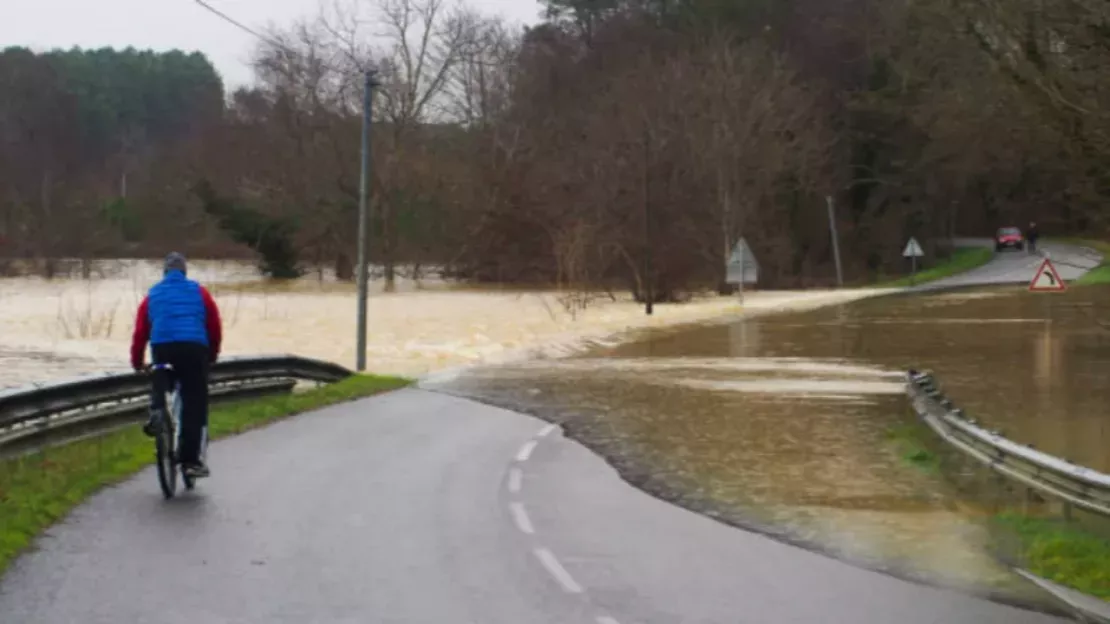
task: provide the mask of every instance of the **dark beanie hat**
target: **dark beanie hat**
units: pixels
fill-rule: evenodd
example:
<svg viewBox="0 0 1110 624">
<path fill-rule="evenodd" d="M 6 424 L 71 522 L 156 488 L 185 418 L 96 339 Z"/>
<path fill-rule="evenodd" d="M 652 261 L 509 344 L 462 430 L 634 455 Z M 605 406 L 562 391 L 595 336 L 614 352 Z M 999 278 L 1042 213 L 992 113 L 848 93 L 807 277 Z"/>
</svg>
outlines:
<svg viewBox="0 0 1110 624">
<path fill-rule="evenodd" d="M 166 256 L 164 263 L 164 272 L 168 272 L 172 270 L 177 270 L 186 273 L 186 260 L 184 256 L 177 252 L 172 252 Z"/>
</svg>

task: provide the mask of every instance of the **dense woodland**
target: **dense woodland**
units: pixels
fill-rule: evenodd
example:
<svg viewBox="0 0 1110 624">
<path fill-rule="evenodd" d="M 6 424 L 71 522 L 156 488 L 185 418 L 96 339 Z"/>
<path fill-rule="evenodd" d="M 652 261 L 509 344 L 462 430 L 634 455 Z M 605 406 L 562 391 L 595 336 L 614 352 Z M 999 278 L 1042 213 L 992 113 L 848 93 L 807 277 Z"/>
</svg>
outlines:
<svg viewBox="0 0 1110 624">
<path fill-rule="evenodd" d="M 1037 221 L 1047 234 L 1105 234 L 1110 214 L 1110 4 L 1102 0 L 886 0 L 549 0 L 546 22 L 521 32 L 468 8 L 437 0 L 352 0 L 323 10 L 317 19 L 272 32 L 255 54 L 256 84 L 228 94 L 210 63 L 200 54 L 99 50 L 33 52 L 16 48 L 0 52 L 0 259 L 33 258 L 49 274 L 54 258 L 159 255 L 172 246 L 195 256 L 258 258 L 264 274 L 285 278 L 327 267 L 344 279 L 352 276 L 357 218 L 362 70 L 378 67 L 373 134 L 372 257 L 392 280 L 394 266 L 436 267 L 467 280 L 619 287 L 667 300 L 721 281 L 726 251 L 742 234 L 760 258 L 764 286 L 828 284 L 834 276 L 825 197 L 835 198 L 845 271 L 850 280 L 903 270 L 899 250 L 909 235 L 935 242 L 951 235 L 990 235 L 997 226 Z"/>
</svg>

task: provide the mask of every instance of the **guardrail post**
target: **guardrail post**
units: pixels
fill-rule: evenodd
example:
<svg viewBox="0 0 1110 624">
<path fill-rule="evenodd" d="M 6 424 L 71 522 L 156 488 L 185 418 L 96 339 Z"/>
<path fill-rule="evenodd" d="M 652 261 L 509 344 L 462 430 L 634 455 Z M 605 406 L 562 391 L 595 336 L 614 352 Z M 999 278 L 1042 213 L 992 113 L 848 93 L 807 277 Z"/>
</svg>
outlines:
<svg viewBox="0 0 1110 624">
<path fill-rule="evenodd" d="M 1007 482 L 1004 476 L 995 470 L 991 470 L 992 478 L 992 489 L 994 494 L 993 499 L 995 504 L 994 513 L 998 513 L 1004 510 L 1007 505 Z"/>
</svg>

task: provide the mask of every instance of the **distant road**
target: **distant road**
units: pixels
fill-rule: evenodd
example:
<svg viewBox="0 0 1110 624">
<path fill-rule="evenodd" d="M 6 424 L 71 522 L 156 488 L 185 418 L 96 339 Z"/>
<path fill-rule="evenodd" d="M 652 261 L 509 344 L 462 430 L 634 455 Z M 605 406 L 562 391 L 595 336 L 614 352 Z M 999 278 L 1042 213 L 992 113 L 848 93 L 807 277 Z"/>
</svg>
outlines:
<svg viewBox="0 0 1110 624">
<path fill-rule="evenodd" d="M 1041 254 L 1047 253 L 1061 277 L 1066 282 L 1076 279 L 1102 263 L 1102 255 L 1095 250 L 1075 245 L 1048 242 L 1039 245 L 1038 254 L 1030 254 L 1024 251 L 1007 251 L 996 253 L 992 261 L 973 270 L 916 287 L 910 290 L 920 291 L 979 286 L 1018 284 L 1029 284 L 1044 258 Z M 991 239 L 959 238 L 954 240 L 959 247 L 994 247 Z"/>
<path fill-rule="evenodd" d="M 322 410 L 214 444 L 210 452 L 214 474 L 193 493 L 164 503 L 151 469 L 92 498 L 56 527 L 0 581 L 0 622 L 42 624 L 152 622 L 163 624 L 325 623 L 486 624 L 1043 624 L 1062 620 L 888 577 L 730 527 L 650 497 L 623 482 L 605 462 L 551 426 L 530 417 L 460 399 L 413 389 Z"/>
</svg>

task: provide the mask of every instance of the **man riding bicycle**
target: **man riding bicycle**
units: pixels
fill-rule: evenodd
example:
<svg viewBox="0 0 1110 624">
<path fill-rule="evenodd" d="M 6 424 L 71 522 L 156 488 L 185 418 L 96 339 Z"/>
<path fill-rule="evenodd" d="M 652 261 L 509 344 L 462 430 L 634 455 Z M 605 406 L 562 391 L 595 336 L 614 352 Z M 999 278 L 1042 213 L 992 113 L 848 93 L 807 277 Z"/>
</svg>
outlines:
<svg viewBox="0 0 1110 624">
<path fill-rule="evenodd" d="M 144 354 L 149 340 L 154 364 L 170 364 L 179 383 L 182 406 L 179 459 L 185 474 L 194 477 L 206 477 L 210 472 L 201 457 L 201 444 L 208 425 L 208 368 L 219 357 L 222 329 L 218 307 L 209 292 L 202 286 L 186 277 L 186 261 L 183 255 L 173 251 L 165 258 L 163 279 L 152 287 L 138 308 L 131 348 L 131 365 L 137 371 L 144 369 Z M 155 434 L 153 414 L 143 430 L 149 437 Z"/>
</svg>

